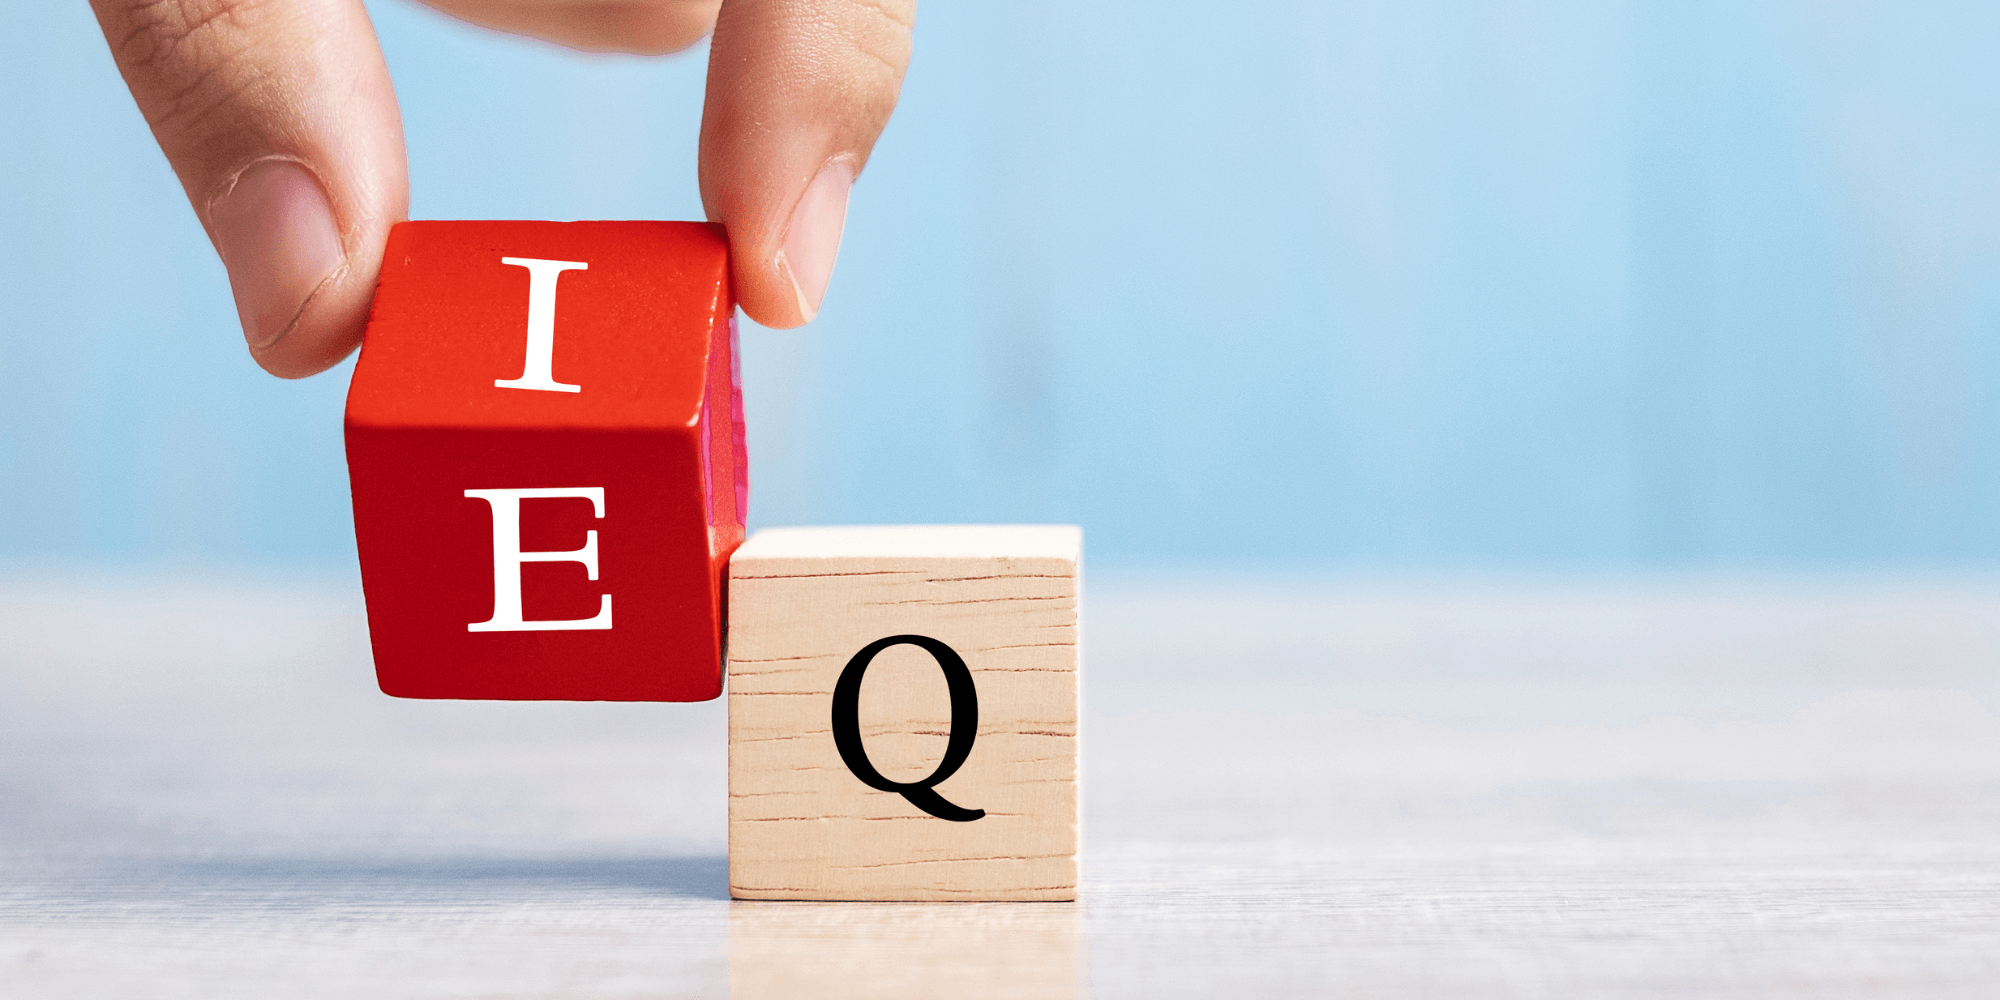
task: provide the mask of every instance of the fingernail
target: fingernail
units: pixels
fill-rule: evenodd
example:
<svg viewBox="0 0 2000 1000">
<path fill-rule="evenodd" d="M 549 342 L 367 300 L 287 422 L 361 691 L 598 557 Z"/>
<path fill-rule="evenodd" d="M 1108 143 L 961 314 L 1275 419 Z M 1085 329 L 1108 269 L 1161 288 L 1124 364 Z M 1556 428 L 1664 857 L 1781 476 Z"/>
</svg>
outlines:
<svg viewBox="0 0 2000 1000">
<path fill-rule="evenodd" d="M 209 218 L 219 253 L 228 273 L 246 340 L 252 348 L 265 348 L 289 330 L 310 297 L 344 261 L 338 229 L 325 196 L 316 178 L 302 166 L 286 160 L 267 160 L 252 164 L 210 205 Z"/>
<path fill-rule="evenodd" d="M 842 155 L 827 162 L 810 183 L 792 213 L 784 236 L 780 262 L 789 274 L 797 300 L 802 322 L 810 322 L 817 314 L 837 259 L 851 187 L 855 177 L 853 160 Z"/>
</svg>

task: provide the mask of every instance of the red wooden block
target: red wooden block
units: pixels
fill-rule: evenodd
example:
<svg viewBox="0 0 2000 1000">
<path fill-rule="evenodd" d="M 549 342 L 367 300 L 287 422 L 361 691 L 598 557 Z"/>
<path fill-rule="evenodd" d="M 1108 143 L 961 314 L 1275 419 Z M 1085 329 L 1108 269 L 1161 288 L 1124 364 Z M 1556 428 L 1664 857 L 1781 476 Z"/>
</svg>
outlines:
<svg viewBox="0 0 2000 1000">
<path fill-rule="evenodd" d="M 378 681 L 390 695 L 421 698 L 695 701 L 719 695 L 726 565 L 742 537 L 747 481 L 726 246 L 718 226 L 661 222 L 406 222 L 394 228 L 347 403 L 345 429 L 358 546 Z"/>
</svg>

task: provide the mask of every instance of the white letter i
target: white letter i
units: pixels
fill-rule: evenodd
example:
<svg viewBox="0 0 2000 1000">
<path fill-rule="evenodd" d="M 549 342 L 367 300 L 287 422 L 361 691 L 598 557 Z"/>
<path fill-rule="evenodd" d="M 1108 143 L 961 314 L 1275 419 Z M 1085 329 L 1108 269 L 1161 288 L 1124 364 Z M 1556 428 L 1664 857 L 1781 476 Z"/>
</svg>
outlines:
<svg viewBox="0 0 2000 1000">
<path fill-rule="evenodd" d="M 560 383 L 553 380 L 554 312 L 557 283 L 562 271 L 587 269 L 587 263 L 510 257 L 502 257 L 502 264 L 526 267 L 530 274 L 527 335 L 523 372 L 519 378 L 494 380 L 497 387 L 564 392 L 581 392 L 580 385 Z"/>
</svg>

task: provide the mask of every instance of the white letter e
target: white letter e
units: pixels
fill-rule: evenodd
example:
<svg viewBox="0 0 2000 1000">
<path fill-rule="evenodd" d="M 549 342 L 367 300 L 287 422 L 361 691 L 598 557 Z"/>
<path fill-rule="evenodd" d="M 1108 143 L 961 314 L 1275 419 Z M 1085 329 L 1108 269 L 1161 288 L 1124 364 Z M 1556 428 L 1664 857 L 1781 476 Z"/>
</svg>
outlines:
<svg viewBox="0 0 2000 1000">
<path fill-rule="evenodd" d="M 589 530 L 583 547 L 575 550 L 522 552 L 520 548 L 520 500 L 528 498 L 587 498 L 592 502 L 595 519 L 605 517 L 604 489 L 600 487 L 571 488 L 477 489 L 464 491 L 465 497 L 485 499 L 491 506 L 493 532 L 494 608 L 490 620 L 468 624 L 468 632 L 612 629 L 611 594 L 602 594 L 599 614 L 591 618 L 563 620 L 523 620 L 521 565 L 527 562 L 582 562 L 590 580 L 598 580 L 598 532 Z"/>
</svg>

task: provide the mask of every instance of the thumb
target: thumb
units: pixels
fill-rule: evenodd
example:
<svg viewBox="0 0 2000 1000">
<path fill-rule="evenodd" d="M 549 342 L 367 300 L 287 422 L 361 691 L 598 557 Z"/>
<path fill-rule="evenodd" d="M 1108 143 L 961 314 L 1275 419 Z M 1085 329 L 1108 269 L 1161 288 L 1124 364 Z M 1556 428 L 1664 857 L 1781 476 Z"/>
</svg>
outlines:
<svg viewBox="0 0 2000 1000">
<path fill-rule="evenodd" d="M 915 0 L 724 0 L 715 26 L 701 134 L 700 172 L 702 199 L 710 219 L 727 227 L 737 296 L 751 318 L 769 327 L 793 327 L 810 321 L 818 311 L 837 256 L 850 188 L 895 106 L 909 57 Z"/>
<path fill-rule="evenodd" d="M 360 340 L 389 228 L 407 214 L 407 180 L 401 126 L 388 73 L 362 0 L 91 0 L 116 63 L 226 267 L 246 340 L 256 362 L 275 375 L 295 378 L 318 372 L 344 358 Z"/>
</svg>

